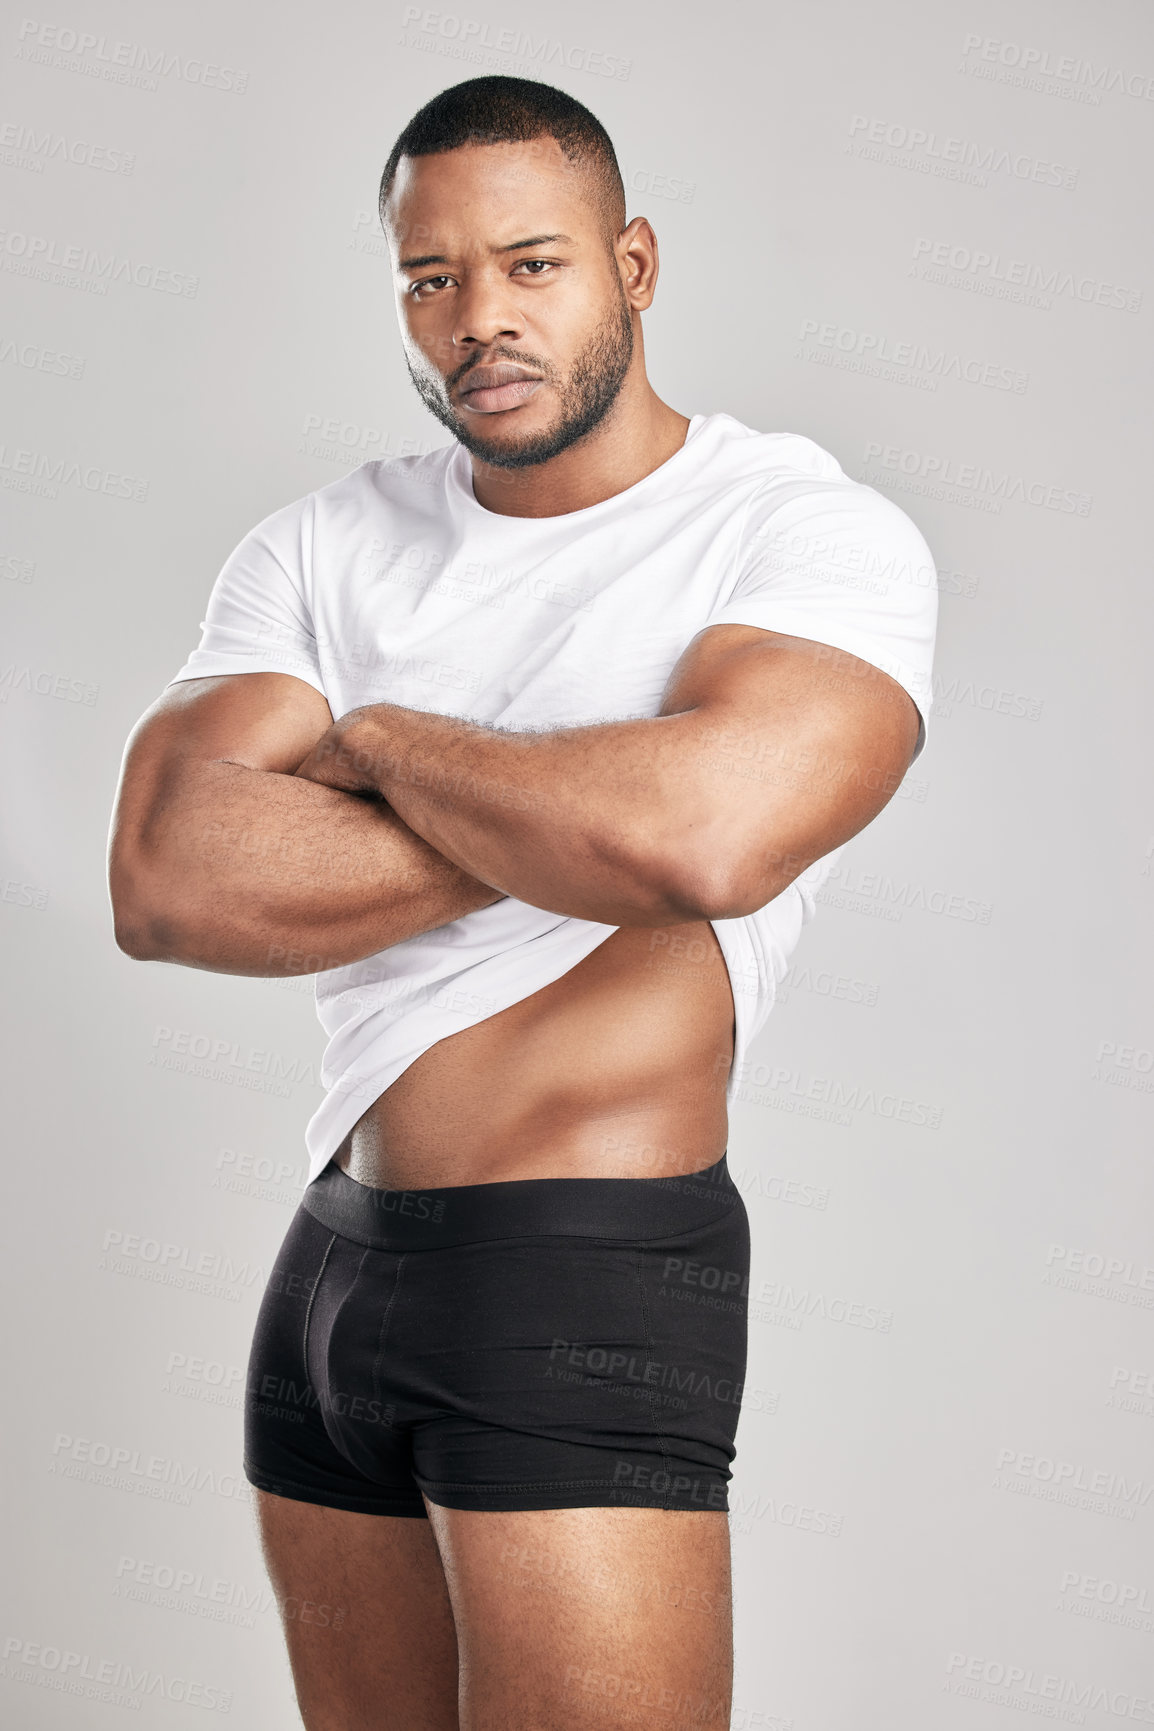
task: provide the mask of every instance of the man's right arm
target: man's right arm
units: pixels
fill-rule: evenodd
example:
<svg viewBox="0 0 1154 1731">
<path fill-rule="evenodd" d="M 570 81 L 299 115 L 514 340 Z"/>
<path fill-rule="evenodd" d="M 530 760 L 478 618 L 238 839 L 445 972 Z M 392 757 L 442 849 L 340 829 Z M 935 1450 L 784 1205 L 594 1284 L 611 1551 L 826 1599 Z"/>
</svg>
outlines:
<svg viewBox="0 0 1154 1731">
<path fill-rule="evenodd" d="M 135 959 L 167 961 L 216 972 L 258 976 L 310 973 L 354 962 L 504 898 L 452 863 L 407 827 L 390 807 L 293 775 L 334 719 L 323 696 L 305 681 L 284 673 L 249 673 L 182 681 L 170 686 L 134 728 L 126 749 L 110 834 L 109 879 L 117 945 Z"/>
</svg>

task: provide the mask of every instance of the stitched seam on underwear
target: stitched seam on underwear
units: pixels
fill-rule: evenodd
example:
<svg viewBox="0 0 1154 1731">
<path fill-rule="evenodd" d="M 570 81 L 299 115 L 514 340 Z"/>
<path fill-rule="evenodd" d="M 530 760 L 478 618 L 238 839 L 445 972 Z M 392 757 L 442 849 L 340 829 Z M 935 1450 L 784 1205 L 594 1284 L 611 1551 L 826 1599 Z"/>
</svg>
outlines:
<svg viewBox="0 0 1154 1731">
<path fill-rule="evenodd" d="M 638 1248 L 636 1252 L 636 1270 L 644 1323 L 647 1363 L 650 1359 L 653 1346 L 650 1316 L 643 1271 L 644 1249 Z M 672 1481 L 667 1441 L 665 1434 L 661 1427 L 657 1406 L 655 1401 L 652 1405 L 653 1422 L 656 1428 L 661 1450 L 666 1479 L 666 1486 L 662 1504 L 663 1509 L 668 1507 L 668 1497 Z"/>
<path fill-rule="evenodd" d="M 479 1498 L 494 1498 L 513 1493 L 532 1492 L 547 1493 L 556 1490 L 596 1490 L 620 1488 L 616 1480 L 603 1479 L 514 1483 L 497 1487 L 479 1487 L 474 1484 L 455 1481 L 436 1481 L 421 1477 L 418 1483 L 431 1489 L 466 1492 Z"/>
<path fill-rule="evenodd" d="M 344 1501 L 355 1502 L 376 1502 L 377 1499 L 352 1495 L 346 1497 L 342 1492 L 331 1492 L 326 1488 L 319 1488 L 315 1485 L 267 1472 L 244 1461 L 242 1465 L 246 1476 L 260 1488 L 267 1486 L 280 1485 L 308 1492 L 313 1495 L 337 1498 Z M 393 1498 L 386 1498 L 381 1501 L 395 1502 L 405 1507 L 415 1506 L 411 1501 L 399 1497 Z"/>
<path fill-rule="evenodd" d="M 306 1386 L 309 1382 L 308 1365 L 308 1340 L 313 1304 L 331 1252 L 338 1235 L 334 1232 L 330 1238 L 313 1284 L 308 1303 L 304 1322 L 302 1344 L 302 1358 L 305 1374 Z"/>
<path fill-rule="evenodd" d="M 384 1397 L 380 1380 L 380 1376 L 390 1320 L 402 1279 L 407 1255 L 402 1253 L 399 1258 L 392 1289 L 382 1318 L 372 1376 L 372 1385 L 374 1397 L 378 1402 L 384 1402 Z"/>
<path fill-rule="evenodd" d="M 525 1492 L 537 1492 L 548 1493 L 555 1490 L 599 1490 L 616 1488 L 615 1481 L 604 1479 L 515 1483 L 493 1488 L 479 1488 L 473 1483 L 453 1481 L 439 1481 L 423 1478 L 418 1482 L 436 1490 L 465 1492 L 478 1498 L 492 1498 Z M 280 1484 L 307 1491 L 318 1496 L 342 1497 L 342 1493 L 329 1491 L 304 1482 L 291 1479 L 253 1467 L 250 1472 L 253 1479 L 266 1481 L 270 1485 Z M 376 1499 L 349 1497 L 349 1501 L 368 1501 Z M 399 1501 L 404 1506 L 414 1506 L 400 1498 L 384 1500 Z M 243 1462 L 247 1477 L 250 1471 L 248 1463 Z"/>
</svg>

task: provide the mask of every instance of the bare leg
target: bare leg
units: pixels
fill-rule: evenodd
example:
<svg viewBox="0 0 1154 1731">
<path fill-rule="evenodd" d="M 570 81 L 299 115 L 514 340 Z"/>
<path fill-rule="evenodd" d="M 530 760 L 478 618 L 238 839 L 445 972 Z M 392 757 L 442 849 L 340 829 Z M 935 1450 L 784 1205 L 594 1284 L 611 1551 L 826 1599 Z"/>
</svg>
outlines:
<svg viewBox="0 0 1154 1731">
<path fill-rule="evenodd" d="M 458 1731 L 458 1672 L 456 1638 L 446 1585 L 435 1538 L 426 1520 L 350 1513 L 254 1490 L 259 1531 L 269 1577 L 279 1605 L 299 1706 L 306 1731 Z"/>
<path fill-rule="evenodd" d="M 511 1513 L 462 1511 L 427 1505 L 443 1560 L 457 1629 L 461 1667 L 460 1731 L 607 1731 L 627 1726 L 656 1731 L 724 1731 L 729 1726 L 732 1683 L 732 1631 L 729 1532 L 726 1513 L 601 1507 Z"/>
</svg>

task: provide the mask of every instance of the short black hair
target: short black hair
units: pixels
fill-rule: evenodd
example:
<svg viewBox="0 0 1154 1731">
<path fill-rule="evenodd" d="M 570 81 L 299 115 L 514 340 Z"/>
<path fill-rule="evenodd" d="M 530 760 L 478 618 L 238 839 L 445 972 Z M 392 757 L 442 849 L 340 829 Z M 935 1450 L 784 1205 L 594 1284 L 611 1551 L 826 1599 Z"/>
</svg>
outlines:
<svg viewBox="0 0 1154 1731">
<path fill-rule="evenodd" d="M 470 145 L 528 142 L 543 136 L 553 137 L 568 160 L 590 172 L 607 233 L 614 239 L 625 225 L 625 192 L 615 150 L 606 130 L 589 109 L 567 93 L 545 83 L 495 74 L 464 81 L 439 93 L 417 111 L 396 140 L 382 174 L 378 207 L 383 222 L 385 205 L 401 158 L 443 153 Z"/>
</svg>

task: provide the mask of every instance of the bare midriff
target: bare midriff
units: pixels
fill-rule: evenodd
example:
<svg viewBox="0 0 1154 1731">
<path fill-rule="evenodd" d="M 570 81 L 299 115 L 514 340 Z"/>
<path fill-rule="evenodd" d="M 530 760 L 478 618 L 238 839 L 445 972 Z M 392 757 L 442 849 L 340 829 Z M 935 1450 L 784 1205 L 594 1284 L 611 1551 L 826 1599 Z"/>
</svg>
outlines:
<svg viewBox="0 0 1154 1731">
<path fill-rule="evenodd" d="M 337 1165 L 362 1184 L 403 1190 L 548 1177 L 663 1177 L 700 1171 L 722 1158 L 727 1140 L 726 1086 L 734 1051 L 734 1006 L 727 967 L 710 922 L 696 921 L 663 928 L 621 927 L 568 973 L 507 1009 L 439 1041 L 407 1068 L 364 1114 L 334 1155 Z"/>
</svg>

